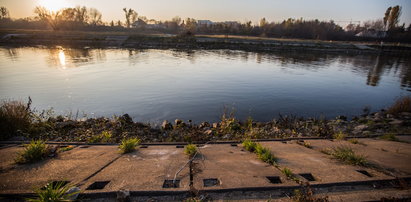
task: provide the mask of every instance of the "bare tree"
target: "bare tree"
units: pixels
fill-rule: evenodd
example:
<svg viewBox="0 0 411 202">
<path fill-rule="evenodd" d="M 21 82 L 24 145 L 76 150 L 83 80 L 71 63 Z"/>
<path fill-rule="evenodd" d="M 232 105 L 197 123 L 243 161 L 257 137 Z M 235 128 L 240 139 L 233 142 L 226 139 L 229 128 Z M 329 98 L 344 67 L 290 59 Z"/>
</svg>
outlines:
<svg viewBox="0 0 411 202">
<path fill-rule="evenodd" d="M 88 21 L 88 15 L 87 11 L 88 12 L 86 7 L 84 5 L 83 7 L 77 6 L 77 7 L 73 9 L 75 9 L 76 21 L 81 24 L 86 24 Z"/>
<path fill-rule="evenodd" d="M 126 20 L 126 24 L 127 28 L 130 28 L 132 23 L 134 23 L 137 19 L 138 15 L 137 12 L 132 9 L 131 8 L 127 10 L 127 8 L 123 8 L 123 10 L 125 13 Z"/>
<path fill-rule="evenodd" d="M 7 8 L 5 7 L 0 7 L 0 19 L 5 19 L 10 17 L 9 14 L 9 12 Z"/>
<path fill-rule="evenodd" d="M 59 11 L 53 12 L 51 12 L 44 7 L 37 6 L 34 11 L 34 12 L 40 20 L 44 20 L 45 21 L 51 26 L 53 30 L 57 30 L 59 29 L 59 25 L 61 18 L 61 14 Z"/>
<path fill-rule="evenodd" d="M 385 27 L 389 30 L 396 28 L 398 26 L 400 15 L 401 17 L 401 13 L 402 7 L 398 5 L 396 6 L 387 8 L 387 9 L 384 16 L 383 21 Z"/>
<path fill-rule="evenodd" d="M 101 12 L 94 8 L 90 8 L 88 12 L 89 12 L 89 20 L 90 24 L 94 26 L 99 25 L 103 24 L 102 23 L 102 16 Z"/>
</svg>

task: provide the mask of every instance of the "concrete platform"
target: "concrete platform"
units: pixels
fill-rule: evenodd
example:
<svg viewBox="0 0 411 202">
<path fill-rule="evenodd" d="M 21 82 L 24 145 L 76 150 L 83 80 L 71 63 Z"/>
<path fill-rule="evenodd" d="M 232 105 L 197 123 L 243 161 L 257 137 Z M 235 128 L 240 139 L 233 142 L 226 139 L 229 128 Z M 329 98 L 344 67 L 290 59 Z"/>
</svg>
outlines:
<svg viewBox="0 0 411 202">
<path fill-rule="evenodd" d="M 13 147 L 0 150 L 0 165 L 5 169 L 0 172 L 0 193 L 24 193 L 33 192 L 34 189 L 42 187 L 51 181 L 70 181 L 70 183 L 76 184 L 80 183 L 88 177 L 96 172 L 115 158 L 120 156 L 117 147 L 109 146 L 92 146 L 85 148 L 77 147 L 71 150 L 59 154 L 57 157 L 31 164 L 19 165 L 15 165 L 13 159 L 16 155 L 16 152 L 23 149 L 20 147 Z"/>
<path fill-rule="evenodd" d="M 176 179 L 180 180 L 178 188 L 163 188 L 164 180 L 173 180 L 176 173 L 178 171 L 185 165 L 189 158 L 183 153 L 184 149 L 182 148 L 176 148 L 176 146 L 150 146 L 147 148 L 141 148 L 134 152 L 126 154 L 108 166 L 96 175 L 88 180 L 81 188 L 84 190 L 94 182 L 109 181 L 109 183 L 102 189 L 90 190 L 86 190 L 86 192 L 117 191 L 121 189 L 127 189 L 131 191 L 174 191 L 189 190 L 189 169 L 187 166 L 178 174 Z"/>
<path fill-rule="evenodd" d="M 332 159 L 327 155 L 312 149 L 310 149 L 296 143 L 296 141 L 291 141 L 287 142 L 270 142 L 260 143 L 264 146 L 270 149 L 279 159 L 279 166 L 289 168 L 296 174 L 301 174 L 300 179 L 311 182 L 310 184 L 344 182 L 359 181 L 383 179 L 391 179 L 392 177 L 386 175 L 370 169 L 357 166 L 346 165 Z M 301 176 L 305 176 L 310 173 L 314 179 L 308 180 Z M 357 171 L 367 172 L 372 176 L 368 176 Z"/>
<path fill-rule="evenodd" d="M 94 145 L 84 146 L 78 145 L 72 150 L 60 153 L 56 156 L 36 163 L 23 165 L 15 165 L 14 160 L 17 153 L 24 148 L 18 146 L 4 147 L 0 148 L 0 199 L 32 192 L 35 188 L 39 188 L 51 181 L 67 181 L 81 188 L 83 197 L 99 198 L 110 200 L 116 196 L 116 192 L 122 189 L 130 190 L 132 196 L 140 199 L 149 200 L 155 198 L 180 201 L 188 197 L 194 192 L 210 196 L 214 199 L 220 200 L 233 199 L 237 200 L 248 199 L 267 199 L 271 196 L 278 199 L 291 193 L 300 186 L 296 182 L 288 180 L 278 169 L 259 160 L 255 154 L 244 150 L 241 145 L 221 144 L 209 144 L 199 148 L 201 155 L 194 160 L 191 174 L 189 166 L 185 166 L 177 176 L 178 186 L 164 187 L 165 180 L 173 180 L 175 173 L 185 165 L 189 159 L 183 152 L 184 148 L 178 148 L 174 145 L 150 145 L 146 148 L 140 148 L 136 151 L 128 154 L 119 154 L 117 145 Z M 399 187 L 405 189 L 399 196 L 409 196 L 411 181 L 411 153 L 410 144 L 401 142 L 392 142 L 375 139 L 359 139 L 364 145 L 350 143 L 346 141 L 314 140 L 304 140 L 312 145 L 314 149 L 309 149 L 298 144 L 294 141 L 268 141 L 260 143 L 271 150 L 279 159 L 279 167 L 289 167 L 295 174 L 312 174 L 316 181 L 308 181 L 313 188 L 321 194 L 328 195 L 334 200 L 355 199 L 355 192 L 367 194 L 376 189 L 385 194 L 384 190 Z M 392 172 L 397 176 L 406 178 L 399 180 L 375 169 L 346 165 L 319 151 L 324 148 L 330 148 L 338 146 L 348 146 L 354 149 L 356 153 L 366 155 L 368 160 Z M 367 171 L 371 177 L 357 171 L 358 170 Z M 338 192 L 348 192 L 344 196 L 334 194 Z M 272 183 L 271 179 L 278 182 Z"/>
<path fill-rule="evenodd" d="M 356 153 L 360 155 L 364 155 L 368 161 L 381 167 L 395 176 L 401 177 L 410 176 L 411 172 L 411 155 L 410 150 L 406 147 L 410 147 L 408 143 L 394 142 L 381 140 L 367 139 L 358 140 L 366 145 L 357 144 L 353 144 L 347 141 L 341 140 L 305 140 L 312 145 L 314 150 L 320 151 L 323 149 L 331 148 L 335 148 L 340 146 L 344 146 L 352 148 Z M 395 152 L 397 149 L 402 152 Z"/>
<path fill-rule="evenodd" d="M 198 189 L 212 189 L 233 188 L 256 187 L 269 187 L 293 185 L 298 185 L 293 181 L 287 180 L 285 176 L 277 169 L 273 166 L 259 160 L 255 154 L 249 152 L 238 146 L 232 146 L 228 143 L 223 145 L 208 145 L 199 148 L 202 155 L 195 161 L 200 171 L 195 174 L 194 186 Z M 273 184 L 267 177 L 278 177 L 281 181 L 281 182 Z M 217 183 L 213 183 L 213 180 L 217 180 Z"/>
</svg>

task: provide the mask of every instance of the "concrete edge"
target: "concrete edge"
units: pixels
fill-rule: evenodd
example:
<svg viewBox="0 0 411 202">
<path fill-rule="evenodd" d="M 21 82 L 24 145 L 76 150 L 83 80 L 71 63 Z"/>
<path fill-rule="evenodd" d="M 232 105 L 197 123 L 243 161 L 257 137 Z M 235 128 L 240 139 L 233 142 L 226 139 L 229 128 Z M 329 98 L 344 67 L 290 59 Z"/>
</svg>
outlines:
<svg viewBox="0 0 411 202">
<path fill-rule="evenodd" d="M 341 182 L 333 183 L 317 184 L 309 185 L 312 189 L 317 190 L 321 190 L 327 189 L 324 193 L 338 192 L 345 191 L 350 191 L 382 189 L 397 188 L 402 188 L 400 184 L 406 182 L 406 186 L 411 184 L 411 177 L 406 177 L 404 178 L 397 178 L 382 180 L 355 181 L 353 182 Z M 296 185 L 294 186 L 281 186 L 259 187 L 228 188 L 224 189 L 212 189 L 194 190 L 199 193 L 204 194 L 219 194 L 233 192 L 259 192 L 270 191 L 270 193 L 279 196 L 285 196 L 293 193 L 295 189 L 300 189 L 303 187 L 300 185 Z M 130 191 L 130 197 L 149 196 L 182 196 L 186 195 L 188 196 L 193 193 L 188 190 L 184 191 Z M 108 198 L 112 198 L 117 196 L 117 191 L 110 191 L 108 192 L 80 193 L 79 198 L 83 199 Z M 35 193 L 22 193 L 18 194 L 0 194 L 0 198 L 21 199 L 35 197 Z"/>
<path fill-rule="evenodd" d="M 251 139 L 252 141 L 259 142 L 267 142 L 301 140 L 333 140 L 333 138 L 321 137 L 289 137 L 291 138 L 271 139 Z M 97 146 L 101 146 L 120 145 L 117 143 L 98 143 L 76 142 L 65 142 L 47 141 L 46 144 L 67 145 L 84 145 Z M 146 143 L 142 143 L 139 145 L 150 146 L 170 146 L 185 145 L 190 144 L 187 142 L 150 142 Z M 192 144 L 238 144 L 242 142 L 239 140 L 232 140 L 230 141 L 226 141 L 206 142 L 202 141 L 192 142 Z M 8 145 L 12 144 L 17 145 L 30 143 L 30 141 L 0 141 L 0 145 Z M 348 136 L 344 139 L 356 138 L 359 139 L 379 137 L 381 135 L 369 135 L 367 136 Z M 407 134 L 394 134 L 397 136 L 411 136 L 411 133 Z M 4 146 L 0 148 L 1 149 L 13 146 Z"/>
</svg>

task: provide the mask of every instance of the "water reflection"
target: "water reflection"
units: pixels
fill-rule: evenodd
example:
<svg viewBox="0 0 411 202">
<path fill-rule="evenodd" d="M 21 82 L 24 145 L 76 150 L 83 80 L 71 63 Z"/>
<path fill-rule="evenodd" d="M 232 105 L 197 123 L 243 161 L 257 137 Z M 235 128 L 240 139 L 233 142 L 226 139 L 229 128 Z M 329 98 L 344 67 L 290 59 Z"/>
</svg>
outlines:
<svg viewBox="0 0 411 202">
<path fill-rule="evenodd" d="M 64 69 L 84 66 L 90 64 L 94 64 L 100 62 L 106 62 L 106 50 L 96 49 L 74 49 L 56 48 L 53 49 L 48 49 L 48 56 L 46 60 L 50 67 L 58 67 Z"/>
</svg>

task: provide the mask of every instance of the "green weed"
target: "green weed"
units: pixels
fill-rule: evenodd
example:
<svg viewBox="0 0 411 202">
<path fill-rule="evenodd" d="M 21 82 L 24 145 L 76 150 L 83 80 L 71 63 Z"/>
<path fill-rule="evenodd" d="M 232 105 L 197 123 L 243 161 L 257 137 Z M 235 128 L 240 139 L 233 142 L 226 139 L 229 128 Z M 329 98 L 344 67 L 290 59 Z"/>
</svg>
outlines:
<svg viewBox="0 0 411 202">
<path fill-rule="evenodd" d="M 25 163 L 29 163 L 41 160 L 46 157 L 49 151 L 48 150 L 47 146 L 44 141 L 38 140 L 36 141 L 32 141 L 28 144 L 24 145 L 24 147 L 25 147 L 23 151 L 19 153 L 18 157 L 15 160 L 15 162 L 21 164 Z"/>
<path fill-rule="evenodd" d="M 190 157 L 192 157 L 196 154 L 198 149 L 196 145 L 192 144 L 188 144 L 185 148 L 184 153 Z"/>
<path fill-rule="evenodd" d="M 37 195 L 38 198 L 31 199 L 27 199 L 27 201 L 32 202 L 62 202 L 73 201 L 69 198 L 73 195 L 77 194 L 79 192 L 74 192 L 69 194 L 67 193 L 70 189 L 73 186 L 65 185 L 64 186 L 64 182 L 59 182 L 55 184 L 51 183 L 48 183 L 43 189 L 39 189 L 35 191 Z"/>
<path fill-rule="evenodd" d="M 112 133 L 109 131 L 103 131 L 101 134 L 97 135 L 95 135 L 89 138 L 87 142 L 90 143 L 106 143 L 110 142 L 112 137 Z"/>
<path fill-rule="evenodd" d="M 342 161 L 349 164 L 362 166 L 366 166 L 369 164 L 364 156 L 355 154 L 355 153 L 351 148 L 342 146 L 340 147 L 339 147 L 332 149 L 330 153 L 333 157 Z"/>
<path fill-rule="evenodd" d="M 386 134 L 385 134 L 379 137 L 379 138 L 383 140 L 394 141 L 399 141 L 399 139 L 395 136 L 396 135 L 392 133 L 388 133 Z"/>
<path fill-rule="evenodd" d="M 136 146 L 140 144 L 141 140 L 137 138 L 131 138 L 127 139 L 123 139 L 120 145 L 119 146 L 120 149 L 123 154 L 132 152 L 134 151 Z"/>
</svg>

